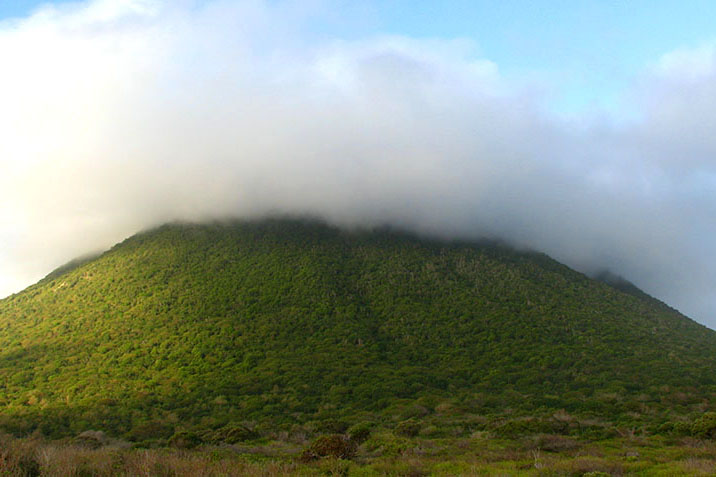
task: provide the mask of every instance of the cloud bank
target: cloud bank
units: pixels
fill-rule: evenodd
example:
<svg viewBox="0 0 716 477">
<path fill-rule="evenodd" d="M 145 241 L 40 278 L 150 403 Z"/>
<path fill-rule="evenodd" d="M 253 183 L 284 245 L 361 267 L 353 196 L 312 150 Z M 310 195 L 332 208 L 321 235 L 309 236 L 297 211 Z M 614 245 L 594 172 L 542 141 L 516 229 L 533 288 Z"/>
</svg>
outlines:
<svg viewBox="0 0 716 477">
<path fill-rule="evenodd" d="M 628 122 L 596 114 L 566 119 L 551 115 L 536 90 L 509 84 L 490 60 L 476 59 L 470 41 L 383 36 L 351 41 L 316 39 L 310 24 L 330 11 L 331 4 L 248 1 L 97 0 L 44 8 L 27 18 L 0 23 L 0 169 L 0 296 L 21 289 L 73 257 L 109 246 L 143 228 L 171 220 L 255 216 L 271 212 L 310 213 L 344 225 L 394 224 L 447 237 L 500 237 L 546 253 L 584 272 L 608 268 L 705 324 L 716 328 L 716 134 L 716 50 L 713 45 L 667 53 L 637 79 L 632 94 L 638 118 Z"/>
</svg>

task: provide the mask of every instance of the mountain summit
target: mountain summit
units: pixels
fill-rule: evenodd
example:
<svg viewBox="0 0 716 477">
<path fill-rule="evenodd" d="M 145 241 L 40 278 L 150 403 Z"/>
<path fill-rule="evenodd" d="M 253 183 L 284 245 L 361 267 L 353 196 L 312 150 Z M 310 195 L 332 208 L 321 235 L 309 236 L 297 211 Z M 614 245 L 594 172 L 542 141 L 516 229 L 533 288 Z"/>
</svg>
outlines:
<svg viewBox="0 0 716 477">
<path fill-rule="evenodd" d="M 636 421 L 665 412 L 692 409 L 713 393 L 716 375 L 716 333 L 641 292 L 586 277 L 540 253 L 521 252 L 493 242 L 441 242 L 389 230 L 346 232 L 318 222 L 276 219 L 206 224 L 171 224 L 131 237 L 105 253 L 64 267 L 27 289 L 0 302 L 0 427 L 20 432 L 38 428 L 50 436 L 96 428 L 118 433 L 176 426 L 178 422 L 211 427 L 244 420 L 281 424 L 382 414 L 448 400 L 461 412 L 487 415 L 551 413 L 562 410 Z"/>
</svg>

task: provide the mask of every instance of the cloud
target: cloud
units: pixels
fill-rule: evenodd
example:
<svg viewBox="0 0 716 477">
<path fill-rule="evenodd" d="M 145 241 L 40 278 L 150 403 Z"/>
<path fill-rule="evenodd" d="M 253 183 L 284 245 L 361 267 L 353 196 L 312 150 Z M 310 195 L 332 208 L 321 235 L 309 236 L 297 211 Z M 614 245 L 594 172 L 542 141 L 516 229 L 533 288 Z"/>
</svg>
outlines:
<svg viewBox="0 0 716 477">
<path fill-rule="evenodd" d="M 262 215 L 274 211 L 317 214 L 340 224 L 396 224 L 431 234 L 466 237 L 497 236 L 547 253 L 587 273 L 607 267 L 710 326 L 716 327 L 716 275 L 708 265 L 716 259 L 715 231 L 716 193 L 716 128 L 716 77 L 713 47 L 669 53 L 637 82 L 634 94 L 640 119 L 628 122 L 590 116 L 561 120 L 545 111 L 543 98 L 502 78 L 497 64 L 474 57 L 475 46 L 465 40 L 381 36 L 352 41 L 316 39 L 310 32 L 312 22 L 329 15 L 330 5 L 319 2 L 99 0 L 42 9 L 29 18 L 0 23 L 0 129 L 4 134 L 0 150 L 0 295 L 18 290 L 75 256 L 107 247 L 138 230 L 170 220 Z"/>
</svg>

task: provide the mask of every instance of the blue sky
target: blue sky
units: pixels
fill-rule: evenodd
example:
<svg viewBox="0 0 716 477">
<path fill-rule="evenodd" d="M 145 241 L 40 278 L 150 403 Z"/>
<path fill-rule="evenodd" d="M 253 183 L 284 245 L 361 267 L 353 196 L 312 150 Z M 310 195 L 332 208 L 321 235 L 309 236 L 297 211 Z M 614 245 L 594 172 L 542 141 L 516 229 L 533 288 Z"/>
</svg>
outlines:
<svg viewBox="0 0 716 477">
<path fill-rule="evenodd" d="M 716 2 L 705 0 L 674 1 L 654 0 L 564 0 L 532 1 L 528 0 L 476 1 L 465 0 L 446 2 L 420 0 L 384 2 L 378 9 L 378 28 L 417 36 L 464 37 L 474 39 L 481 55 L 496 62 L 504 75 L 516 78 L 532 74 L 543 74 L 556 86 L 558 106 L 569 110 L 594 105 L 612 108 L 619 95 L 639 73 L 666 52 L 676 48 L 693 47 L 714 39 L 716 32 Z"/>
<path fill-rule="evenodd" d="M 613 112 L 628 108 L 621 96 L 644 69 L 653 64 L 663 53 L 679 48 L 694 48 L 716 39 L 716 2 L 705 0 L 676 1 L 668 0 L 553 0 L 545 1 L 523 0 L 458 0 L 446 1 L 424 0 L 391 0 L 387 1 L 341 2 L 329 3 L 336 13 L 325 22 L 313 26 L 327 37 L 354 39 L 375 34 L 395 34 L 421 38 L 464 38 L 472 40 L 476 46 L 475 55 L 495 62 L 504 76 L 518 82 L 526 78 L 546 84 L 548 106 L 558 112 L 569 113 L 603 109 Z M 0 1 L 0 18 L 25 16 L 42 4 L 68 4 L 69 0 L 42 1 L 34 0 Z"/>
<path fill-rule="evenodd" d="M 32 0 L 11 0 L 0 2 L 0 18 L 13 18 L 26 16 L 39 6 L 50 2 L 47 2 Z M 64 2 L 58 1 L 53 2 L 57 4 Z"/>
<path fill-rule="evenodd" d="M 544 252 L 586 274 L 607 268 L 716 330 L 716 81 L 716 1 L 531 1 L 167 0 L 90 0 L 28 18 L 41 1 L 0 1 L 0 26 L 0 223 L 0 297 L 23 289 L 56 267 L 87 252 L 103 250 L 142 229 L 170 221 L 260 215 L 268 212 L 309 213 L 339 224 L 396 224 L 422 232 L 465 238 L 495 236 Z"/>
</svg>

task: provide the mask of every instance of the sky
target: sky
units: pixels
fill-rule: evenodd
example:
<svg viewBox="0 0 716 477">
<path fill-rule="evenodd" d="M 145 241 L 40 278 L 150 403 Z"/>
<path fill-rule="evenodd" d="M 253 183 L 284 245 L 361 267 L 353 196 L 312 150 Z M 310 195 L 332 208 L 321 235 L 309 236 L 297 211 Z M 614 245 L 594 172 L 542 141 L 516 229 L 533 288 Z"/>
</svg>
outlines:
<svg viewBox="0 0 716 477">
<path fill-rule="evenodd" d="M 343 226 L 392 224 L 435 236 L 467 238 L 494 237 L 543 252 L 587 274 L 609 269 L 705 325 L 716 329 L 716 111 L 716 4 L 710 1 L 438 1 L 256 0 L 102 0 L 41 2 L 24 0 L 0 3 L 0 297 L 17 292 L 73 258 L 107 248 L 138 231 L 169 221 L 261 216 L 270 213 L 312 214 Z"/>
</svg>

